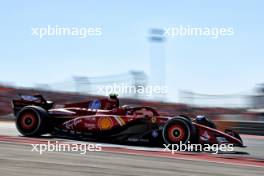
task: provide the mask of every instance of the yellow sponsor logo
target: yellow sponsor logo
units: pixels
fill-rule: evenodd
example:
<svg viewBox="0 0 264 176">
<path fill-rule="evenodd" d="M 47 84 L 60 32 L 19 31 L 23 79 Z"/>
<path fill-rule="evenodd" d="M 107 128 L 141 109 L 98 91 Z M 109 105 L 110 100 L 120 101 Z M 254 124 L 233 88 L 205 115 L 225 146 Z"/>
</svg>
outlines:
<svg viewBox="0 0 264 176">
<path fill-rule="evenodd" d="M 112 117 L 100 117 L 98 121 L 98 125 L 101 130 L 105 130 L 110 129 L 113 127 L 113 122 L 111 118 Z"/>
</svg>

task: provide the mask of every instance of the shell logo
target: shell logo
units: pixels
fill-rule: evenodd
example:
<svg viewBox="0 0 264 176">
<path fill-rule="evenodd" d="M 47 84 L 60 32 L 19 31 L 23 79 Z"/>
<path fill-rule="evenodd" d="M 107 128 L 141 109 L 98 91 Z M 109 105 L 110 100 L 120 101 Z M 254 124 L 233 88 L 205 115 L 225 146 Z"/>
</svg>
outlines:
<svg viewBox="0 0 264 176">
<path fill-rule="evenodd" d="M 112 117 L 100 117 L 98 121 L 98 125 L 101 130 L 105 130 L 109 129 L 113 127 L 113 122 L 111 118 Z"/>
</svg>

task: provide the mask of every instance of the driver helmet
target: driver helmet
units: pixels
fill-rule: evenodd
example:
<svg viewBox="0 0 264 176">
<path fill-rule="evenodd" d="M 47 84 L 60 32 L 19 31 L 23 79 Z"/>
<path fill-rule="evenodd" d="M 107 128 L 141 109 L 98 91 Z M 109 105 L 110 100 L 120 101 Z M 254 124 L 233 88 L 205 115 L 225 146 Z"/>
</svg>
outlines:
<svg viewBox="0 0 264 176">
<path fill-rule="evenodd" d="M 115 107 L 116 108 L 120 107 L 119 106 L 119 102 L 118 95 L 113 93 L 109 95 L 109 99 L 112 105 L 113 104 Z"/>
<path fill-rule="evenodd" d="M 205 115 L 197 115 L 195 120 L 198 122 L 204 122 L 208 121 Z"/>
</svg>

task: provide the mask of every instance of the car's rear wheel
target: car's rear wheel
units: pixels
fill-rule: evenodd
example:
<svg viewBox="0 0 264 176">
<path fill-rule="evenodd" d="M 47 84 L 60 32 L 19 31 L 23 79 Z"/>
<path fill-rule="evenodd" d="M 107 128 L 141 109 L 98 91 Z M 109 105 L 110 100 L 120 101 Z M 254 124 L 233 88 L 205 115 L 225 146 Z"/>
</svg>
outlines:
<svg viewBox="0 0 264 176">
<path fill-rule="evenodd" d="M 163 141 L 167 144 L 178 144 L 180 143 L 185 144 L 189 141 L 191 141 L 194 135 L 195 131 L 193 126 L 191 122 L 188 120 L 184 118 L 180 117 L 177 117 L 170 120 L 164 125 L 162 133 Z"/>
<path fill-rule="evenodd" d="M 48 117 L 48 113 L 44 109 L 40 107 L 30 106 L 25 106 L 18 114 L 16 120 L 16 126 L 18 130 L 22 135 L 27 136 L 39 136 L 46 133 L 47 131 L 46 125 L 47 123 Z"/>
</svg>

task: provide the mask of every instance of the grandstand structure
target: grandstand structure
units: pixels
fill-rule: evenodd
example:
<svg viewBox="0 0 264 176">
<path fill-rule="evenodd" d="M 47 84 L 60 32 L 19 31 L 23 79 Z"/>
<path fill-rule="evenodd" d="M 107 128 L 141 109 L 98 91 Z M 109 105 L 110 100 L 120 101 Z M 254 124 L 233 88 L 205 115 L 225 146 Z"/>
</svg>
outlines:
<svg viewBox="0 0 264 176">
<path fill-rule="evenodd" d="M 104 76 L 93 77 L 81 76 L 75 76 L 69 79 L 55 83 L 43 86 L 43 85 L 38 84 L 36 88 L 44 90 L 58 91 L 69 92 L 73 92 L 83 94 L 106 96 L 112 93 L 116 93 L 121 97 L 141 99 L 142 98 L 148 98 L 147 95 L 138 91 L 139 88 L 144 89 L 148 84 L 148 76 L 144 72 L 140 71 L 130 71 L 126 73 Z"/>
<path fill-rule="evenodd" d="M 82 77 L 76 76 L 73 78 L 76 88 L 76 92 L 93 94 L 96 95 L 105 95 L 105 96 L 111 93 L 115 93 L 123 97 L 143 98 L 147 95 L 139 93 L 138 89 L 141 87 L 144 88 L 147 86 L 148 82 L 148 77 L 144 72 L 140 71 L 131 71 L 126 73 L 121 74 L 113 75 L 98 77 Z"/>
<path fill-rule="evenodd" d="M 190 91 L 186 91 L 183 90 L 179 91 L 179 98 L 180 102 L 187 104 L 194 107 L 223 107 L 242 108 L 246 108 L 252 106 L 251 101 L 252 96 L 240 93 L 234 94 L 210 94 L 198 93 Z"/>
</svg>

